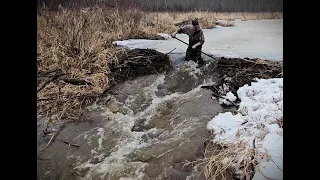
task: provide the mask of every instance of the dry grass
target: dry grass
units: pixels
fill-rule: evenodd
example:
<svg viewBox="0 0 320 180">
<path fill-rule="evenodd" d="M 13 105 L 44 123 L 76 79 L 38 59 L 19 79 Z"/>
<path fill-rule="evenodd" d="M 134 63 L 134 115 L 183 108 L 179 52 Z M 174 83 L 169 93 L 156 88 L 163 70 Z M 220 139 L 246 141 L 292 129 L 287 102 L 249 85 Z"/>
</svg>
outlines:
<svg viewBox="0 0 320 180">
<path fill-rule="evenodd" d="M 216 24 L 217 25 L 225 27 L 230 27 L 235 25 L 235 22 L 231 20 L 227 20 L 225 21 L 217 21 Z"/>
<path fill-rule="evenodd" d="M 269 13 L 213 13 L 215 17 L 219 20 L 234 20 L 238 19 L 245 20 L 253 20 L 270 19 L 281 19 L 283 18 L 283 14 L 279 12 L 271 12 Z"/>
<path fill-rule="evenodd" d="M 204 172 L 206 179 L 213 180 L 218 179 L 227 180 L 237 178 L 241 179 L 250 180 L 253 176 L 255 172 L 255 167 L 258 163 L 258 159 L 261 159 L 269 155 L 265 152 L 261 151 L 252 146 L 248 148 L 248 144 L 241 142 L 235 144 L 219 143 L 215 143 L 210 146 L 207 146 L 205 153 L 205 161 L 206 165 L 204 169 Z"/>
<path fill-rule="evenodd" d="M 122 11 L 111 9 L 91 8 L 87 8 L 79 11 L 74 11 L 63 9 L 54 12 L 44 9 L 40 9 L 37 16 L 38 20 L 37 25 L 37 39 L 38 43 L 37 48 L 38 91 L 37 95 L 38 101 L 38 114 L 48 114 L 48 117 L 52 117 L 59 120 L 65 118 L 74 119 L 81 116 L 81 108 L 96 99 L 96 97 L 109 88 L 108 70 L 108 60 L 114 55 L 116 51 L 112 45 L 112 41 L 131 38 L 140 38 L 157 37 L 157 33 L 171 33 L 177 29 L 174 22 L 191 19 L 195 17 L 199 18 L 203 27 L 213 27 L 216 20 L 219 19 L 242 17 L 249 19 L 280 17 L 278 14 L 256 14 L 230 13 L 232 14 L 203 12 L 185 13 L 144 13 L 135 9 L 131 9 L 126 11 Z M 72 85 L 64 82 L 61 78 L 85 80 L 91 85 Z M 62 77 L 59 79 L 50 81 L 57 74 Z M 50 71 L 56 71 L 52 74 L 48 73 Z M 44 88 L 39 90 L 42 85 Z"/>
<path fill-rule="evenodd" d="M 219 25 L 224 26 L 233 26 L 235 22 L 231 22 L 237 19 L 246 20 L 270 19 L 279 19 L 283 18 L 283 14 L 278 12 L 272 13 L 218 13 L 203 11 L 194 11 L 196 12 L 176 13 L 150 13 L 147 15 L 153 19 L 158 19 L 167 23 L 172 24 L 178 23 L 184 21 L 191 20 L 195 18 L 199 19 L 202 27 L 205 28 L 212 28 L 216 26 L 216 21 L 219 20 L 227 20 L 226 23 L 219 24 Z"/>
</svg>

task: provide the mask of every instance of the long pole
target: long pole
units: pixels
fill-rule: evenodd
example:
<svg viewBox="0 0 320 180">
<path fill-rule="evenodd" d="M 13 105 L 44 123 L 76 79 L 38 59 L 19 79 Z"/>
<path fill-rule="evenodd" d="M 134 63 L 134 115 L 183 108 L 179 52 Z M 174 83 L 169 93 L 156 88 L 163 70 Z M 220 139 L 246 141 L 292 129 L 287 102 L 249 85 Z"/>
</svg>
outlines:
<svg viewBox="0 0 320 180">
<path fill-rule="evenodd" d="M 187 45 L 189 45 L 189 44 L 176 37 L 172 37 Z M 213 58 L 214 60 L 214 57 L 213 56 L 208 54 L 201 51 L 201 53 L 202 53 L 208 56 L 209 57 Z"/>
</svg>

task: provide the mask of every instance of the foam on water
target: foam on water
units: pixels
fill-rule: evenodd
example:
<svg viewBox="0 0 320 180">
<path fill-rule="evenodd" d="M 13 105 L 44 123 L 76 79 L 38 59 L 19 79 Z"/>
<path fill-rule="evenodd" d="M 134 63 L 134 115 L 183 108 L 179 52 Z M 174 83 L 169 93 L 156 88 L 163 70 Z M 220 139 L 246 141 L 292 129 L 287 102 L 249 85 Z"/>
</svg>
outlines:
<svg viewBox="0 0 320 180">
<path fill-rule="evenodd" d="M 144 132 L 134 132 L 131 130 L 134 125 L 136 120 L 142 119 L 146 119 L 145 124 L 148 124 L 151 118 L 158 114 L 157 109 L 161 108 L 163 104 L 168 101 L 172 101 L 176 102 L 188 100 L 189 97 L 202 96 L 198 94 L 203 84 L 186 93 L 173 93 L 160 98 L 155 94 L 158 90 L 158 86 L 164 84 L 165 80 L 165 75 L 160 75 L 150 86 L 143 88 L 143 92 L 147 98 L 151 100 L 150 105 L 142 111 L 136 114 L 131 113 L 127 114 L 116 113 L 109 110 L 110 109 L 105 109 L 101 116 L 109 117 L 104 128 L 97 128 L 93 130 L 98 138 L 98 147 L 92 150 L 91 152 L 94 157 L 103 161 L 94 165 L 93 165 L 90 160 L 82 164 L 78 165 L 75 169 L 80 169 L 91 168 L 83 179 L 91 179 L 98 176 L 119 174 L 126 167 L 131 167 L 130 172 L 137 172 L 130 175 L 123 175 L 122 179 L 141 179 L 143 176 L 142 170 L 148 163 L 140 163 L 138 169 L 137 166 L 132 166 L 135 162 L 131 162 L 126 156 L 135 151 L 149 146 L 152 144 L 158 143 L 159 138 L 163 138 L 163 143 L 175 140 L 175 137 L 180 137 L 192 130 L 194 126 L 198 123 L 198 119 L 192 117 L 188 118 L 181 122 L 170 132 L 164 132 L 157 138 L 143 140 L 143 136 L 147 134 L 156 134 L 159 132 L 155 127 Z M 107 131 L 115 131 L 119 136 L 117 139 L 115 147 L 111 151 L 108 157 L 102 160 L 104 156 L 103 149 L 103 141 L 109 137 L 105 137 Z M 125 101 L 126 107 L 130 107 L 130 103 L 132 103 L 132 97 L 128 97 Z M 211 80 L 204 81 L 205 84 L 212 84 Z M 89 131 L 78 137 L 89 135 Z M 195 67 L 189 67 L 190 70 Z"/>
</svg>

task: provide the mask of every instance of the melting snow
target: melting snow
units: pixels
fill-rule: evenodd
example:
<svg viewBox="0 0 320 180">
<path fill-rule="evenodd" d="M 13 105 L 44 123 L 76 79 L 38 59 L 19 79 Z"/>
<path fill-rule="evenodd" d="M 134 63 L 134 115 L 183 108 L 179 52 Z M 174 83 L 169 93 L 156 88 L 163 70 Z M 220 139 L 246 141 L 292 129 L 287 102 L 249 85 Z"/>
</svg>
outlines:
<svg viewBox="0 0 320 180">
<path fill-rule="evenodd" d="M 236 144 L 237 143 L 244 142 L 248 144 L 247 148 L 251 148 L 254 138 L 256 147 L 259 151 L 268 153 L 269 154 L 260 161 L 256 168 L 256 172 L 254 176 L 253 180 L 265 179 L 264 176 L 273 179 L 282 179 L 283 177 L 283 128 L 277 124 L 279 120 L 282 120 L 283 116 L 283 78 L 275 78 L 273 79 L 257 79 L 257 82 L 253 82 L 251 86 L 247 85 L 240 88 L 237 92 L 238 95 L 241 100 L 240 106 L 237 114 L 232 114 L 231 112 L 221 113 L 216 116 L 207 124 L 207 128 L 214 131 L 216 135 L 214 140 L 218 142 L 232 143 Z M 232 93 L 228 93 L 225 97 L 232 101 L 236 99 Z"/>
</svg>

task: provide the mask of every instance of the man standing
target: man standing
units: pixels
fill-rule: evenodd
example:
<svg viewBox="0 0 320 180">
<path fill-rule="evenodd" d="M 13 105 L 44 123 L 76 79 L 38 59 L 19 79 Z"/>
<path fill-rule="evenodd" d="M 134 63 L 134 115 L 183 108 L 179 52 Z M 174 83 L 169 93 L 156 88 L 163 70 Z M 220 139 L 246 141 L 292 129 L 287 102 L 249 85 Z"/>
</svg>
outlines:
<svg viewBox="0 0 320 180">
<path fill-rule="evenodd" d="M 204 44 L 205 40 L 203 32 L 199 24 L 199 22 L 196 18 L 195 20 L 192 20 L 192 24 L 191 25 L 187 25 L 180 28 L 170 36 L 174 37 L 173 38 L 177 35 L 175 34 L 179 34 L 183 33 L 188 35 L 189 37 L 189 45 L 187 49 L 186 54 L 185 60 L 187 61 L 192 60 L 199 64 L 197 67 L 203 66 L 204 62 L 201 56 L 202 46 Z"/>
</svg>

